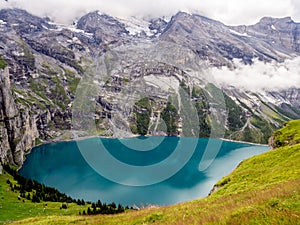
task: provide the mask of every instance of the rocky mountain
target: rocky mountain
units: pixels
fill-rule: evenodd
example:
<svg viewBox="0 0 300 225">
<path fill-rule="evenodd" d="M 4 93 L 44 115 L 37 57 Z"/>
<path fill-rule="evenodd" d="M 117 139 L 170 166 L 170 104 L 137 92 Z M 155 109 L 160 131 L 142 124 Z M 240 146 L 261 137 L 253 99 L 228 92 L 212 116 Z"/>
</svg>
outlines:
<svg viewBox="0 0 300 225">
<path fill-rule="evenodd" d="M 133 134 L 197 136 L 204 137 L 223 137 L 239 140 L 261 143 L 266 143 L 273 130 L 288 120 L 300 117 L 300 89 L 272 90 L 257 93 L 227 86 L 219 87 L 211 82 L 205 69 L 213 67 L 222 67 L 235 68 L 234 60 L 239 60 L 246 65 L 251 65 L 256 59 L 265 63 L 280 62 L 300 56 L 300 24 L 296 23 L 290 18 L 263 18 L 257 24 L 250 26 L 229 26 L 202 16 L 179 12 L 168 21 L 162 18 L 155 18 L 148 21 L 135 18 L 126 20 L 95 12 L 88 13 L 72 25 L 56 24 L 48 18 L 40 18 L 19 9 L 2 9 L 0 13 L 0 144 L 0 161 L 21 165 L 24 159 L 24 154 L 34 146 L 43 142 L 55 140 L 66 140 L 83 135 L 129 136 Z M 93 121 L 94 127 L 87 132 L 83 129 L 89 125 L 88 119 Z"/>
<path fill-rule="evenodd" d="M 164 31 L 160 38 L 167 41 L 171 41 L 179 44 L 189 46 L 198 54 L 201 59 L 210 61 L 214 66 L 226 65 L 231 64 L 232 59 L 240 59 L 246 64 L 252 64 L 254 58 L 268 62 L 272 60 L 281 61 L 285 59 L 289 56 L 299 55 L 300 34 L 299 34 L 300 24 L 295 23 L 290 17 L 281 19 L 269 18 L 262 18 L 257 24 L 250 26 L 227 26 L 221 23 L 199 15 L 192 15 L 180 12 L 173 17 Z"/>
</svg>

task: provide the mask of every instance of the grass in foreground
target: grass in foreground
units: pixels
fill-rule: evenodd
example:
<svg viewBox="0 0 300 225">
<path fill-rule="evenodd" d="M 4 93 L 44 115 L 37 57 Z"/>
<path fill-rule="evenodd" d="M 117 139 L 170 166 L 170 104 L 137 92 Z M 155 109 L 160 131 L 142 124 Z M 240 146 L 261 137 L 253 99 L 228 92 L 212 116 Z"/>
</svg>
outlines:
<svg viewBox="0 0 300 225">
<path fill-rule="evenodd" d="M 215 198 L 209 198 L 181 204 L 174 206 L 155 209 L 147 209 L 135 212 L 130 212 L 114 216 L 92 216 L 88 217 L 78 216 L 56 216 L 32 218 L 13 223 L 16 224 L 104 224 L 290 224 L 299 224 L 299 219 L 300 213 L 299 209 L 300 205 L 299 197 L 300 187 L 300 180 L 295 181 L 290 181 L 283 184 L 274 186 L 265 190 L 256 191 L 252 191 L 245 194 L 240 194 Z"/>
<path fill-rule="evenodd" d="M 300 224 L 300 143 L 279 148 L 258 156 L 256 156 L 242 162 L 235 171 L 218 182 L 216 186 L 218 190 L 210 196 L 206 198 L 176 205 L 167 207 L 153 208 L 111 216 L 44 216 L 31 218 L 16 222 L 13 224 L 261 224 Z M 293 138 L 297 137 L 300 133 L 300 129 L 294 127 L 300 126 L 300 121 L 288 123 L 289 131 L 281 130 L 281 134 L 277 134 L 283 141 L 291 129 L 297 131 Z"/>
</svg>

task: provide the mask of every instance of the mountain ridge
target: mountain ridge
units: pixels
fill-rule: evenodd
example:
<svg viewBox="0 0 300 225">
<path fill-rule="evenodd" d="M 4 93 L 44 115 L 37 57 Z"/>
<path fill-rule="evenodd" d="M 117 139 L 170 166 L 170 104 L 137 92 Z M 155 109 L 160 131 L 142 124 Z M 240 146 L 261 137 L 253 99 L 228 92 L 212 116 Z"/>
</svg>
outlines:
<svg viewBox="0 0 300 225">
<path fill-rule="evenodd" d="M 223 119 L 221 126 L 225 137 L 237 140 L 266 143 L 271 133 L 289 119 L 300 117 L 300 89 L 274 90 L 257 93 L 232 87 L 218 87 L 209 84 L 209 74 L 204 69 L 228 67 L 234 71 L 236 59 L 247 65 L 252 65 L 256 59 L 265 63 L 280 62 L 299 56 L 300 24 L 287 18 L 279 19 L 263 19 L 254 26 L 229 26 L 202 16 L 180 12 L 167 21 L 162 18 L 158 20 L 134 22 L 137 32 L 127 30 L 129 25 L 108 15 L 92 12 L 83 16 L 74 24 L 70 26 L 55 24 L 48 18 L 40 18 L 18 9 L 2 9 L 0 13 L 0 54 L 7 64 L 8 69 L 2 69 L 0 73 L 12 85 L 1 85 L 0 93 L 11 93 L 0 98 L 0 112 L 1 132 L 0 149 L 1 161 L 21 165 L 24 159 L 24 154 L 38 143 L 55 139 L 66 140 L 73 138 L 73 134 L 70 130 L 77 126 L 72 123 L 73 105 L 77 95 L 76 89 L 83 84 L 86 77 L 102 57 L 110 60 L 103 61 L 107 69 L 103 70 L 106 76 L 100 79 L 96 77 L 92 82 L 101 86 L 96 101 L 94 116 L 97 134 L 103 136 L 113 136 L 116 127 L 135 134 L 143 130 L 143 134 L 183 135 L 182 129 L 192 125 L 185 121 L 188 113 L 183 110 L 184 102 L 178 103 L 182 99 L 189 99 L 193 104 L 197 113 L 201 137 L 209 137 L 214 127 L 211 121 L 215 118 L 213 113 L 217 110 Z M 133 99 L 124 100 L 122 94 L 130 85 L 138 90 L 145 90 L 146 100 L 133 93 L 129 96 Z M 18 111 L 13 118 L 5 116 L 4 101 L 13 102 L 12 106 Z M 164 128 L 160 124 L 160 115 L 174 115 L 173 119 L 165 125 L 173 130 L 155 130 Z M 209 95 L 218 93 L 223 95 L 223 100 L 215 102 Z M 132 104 L 130 108 L 122 109 L 125 102 Z M 167 106 L 170 101 L 177 110 Z M 147 26 L 147 31 L 142 30 Z"/>
</svg>

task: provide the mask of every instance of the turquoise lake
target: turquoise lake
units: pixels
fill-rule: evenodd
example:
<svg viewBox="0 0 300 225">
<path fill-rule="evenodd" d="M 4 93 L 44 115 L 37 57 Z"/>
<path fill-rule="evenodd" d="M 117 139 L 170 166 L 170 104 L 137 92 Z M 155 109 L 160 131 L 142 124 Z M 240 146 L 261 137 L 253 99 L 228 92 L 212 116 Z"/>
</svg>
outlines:
<svg viewBox="0 0 300 225">
<path fill-rule="evenodd" d="M 113 201 L 125 205 L 145 206 L 149 204 L 160 205 L 169 205 L 207 196 L 215 183 L 236 168 L 241 161 L 255 155 L 268 151 L 270 147 L 243 143 L 225 141 L 218 139 L 207 139 L 168 137 L 143 137 L 138 138 L 115 139 L 101 138 L 92 138 L 84 140 L 46 144 L 36 147 L 27 156 L 23 166 L 19 171 L 22 176 L 41 182 L 48 186 L 54 187 L 72 197 L 92 201 L 100 200 L 108 203 Z"/>
</svg>

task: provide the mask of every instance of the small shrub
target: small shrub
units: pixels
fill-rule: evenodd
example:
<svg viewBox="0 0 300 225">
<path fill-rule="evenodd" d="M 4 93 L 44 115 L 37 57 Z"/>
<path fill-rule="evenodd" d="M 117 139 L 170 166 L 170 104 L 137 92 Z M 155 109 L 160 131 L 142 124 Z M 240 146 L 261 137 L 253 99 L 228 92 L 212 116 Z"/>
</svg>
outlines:
<svg viewBox="0 0 300 225">
<path fill-rule="evenodd" d="M 152 214 L 145 219 L 145 222 L 148 223 L 153 223 L 155 222 L 163 219 L 163 215 L 159 213 L 154 213 Z"/>
<path fill-rule="evenodd" d="M 7 62 L 5 60 L 4 61 L 0 55 L 0 69 L 4 69 L 7 65 Z"/>
<path fill-rule="evenodd" d="M 229 177 L 225 177 L 227 178 L 222 179 L 218 185 L 221 186 L 223 186 L 229 183 L 231 180 Z"/>
<path fill-rule="evenodd" d="M 274 207 L 278 206 L 279 202 L 279 199 L 275 198 L 271 199 L 269 202 L 269 206 Z"/>
</svg>

